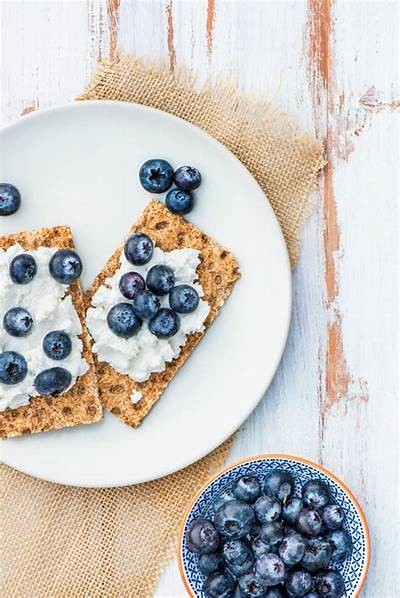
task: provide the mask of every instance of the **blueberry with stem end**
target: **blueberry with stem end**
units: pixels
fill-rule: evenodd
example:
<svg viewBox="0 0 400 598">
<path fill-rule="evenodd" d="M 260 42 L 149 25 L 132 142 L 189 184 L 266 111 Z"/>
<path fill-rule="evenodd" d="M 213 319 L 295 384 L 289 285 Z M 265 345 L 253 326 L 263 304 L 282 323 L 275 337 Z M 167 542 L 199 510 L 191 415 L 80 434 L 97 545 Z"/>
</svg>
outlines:
<svg viewBox="0 0 400 598">
<path fill-rule="evenodd" d="M 259 577 L 258 577 L 253 573 L 249 573 L 242 576 L 238 581 L 238 585 L 242 594 L 246 598 L 265 598 L 266 586 Z"/>
<path fill-rule="evenodd" d="M 153 254 L 154 246 L 152 239 L 144 233 L 136 233 L 127 238 L 124 247 L 124 254 L 128 262 L 139 267 L 146 264 L 151 260 Z"/>
<path fill-rule="evenodd" d="M 198 169 L 191 166 L 181 166 L 175 171 L 174 175 L 174 179 L 176 186 L 185 191 L 192 191 L 196 189 L 200 186 L 201 182 L 201 175 Z"/>
<path fill-rule="evenodd" d="M 82 272 L 82 262 L 77 253 L 70 249 L 60 249 L 53 254 L 49 264 L 49 270 L 52 277 L 58 282 L 62 284 L 69 284 L 79 278 Z"/>
<path fill-rule="evenodd" d="M 143 277 L 139 273 L 132 271 L 123 274 L 119 281 L 119 289 L 122 295 L 126 298 L 130 300 L 134 300 L 138 293 L 145 289 L 145 282 Z"/>
<path fill-rule="evenodd" d="M 58 330 L 47 333 L 43 340 L 42 345 L 44 353 L 51 359 L 56 360 L 62 360 L 68 357 L 72 350 L 72 343 L 69 335 L 63 331 L 56 331 Z"/>
<path fill-rule="evenodd" d="M 300 513 L 298 518 L 297 525 L 298 530 L 302 533 L 312 536 L 318 536 L 322 529 L 322 520 L 320 515 L 318 511 L 313 509 L 308 508 L 304 508 Z"/>
<path fill-rule="evenodd" d="M 332 549 L 330 544 L 327 540 L 318 538 L 312 538 L 306 541 L 304 554 L 301 563 L 302 567 L 311 573 L 314 573 L 319 570 L 326 568 L 330 562 L 332 554 Z"/>
<path fill-rule="evenodd" d="M 31 282 L 34 278 L 37 272 L 37 267 L 36 262 L 33 256 L 29 254 L 20 254 L 15 256 L 11 262 L 9 270 L 10 277 L 14 283 L 19 284 L 27 284 Z"/>
<path fill-rule="evenodd" d="M 22 381 L 26 376 L 28 369 L 26 360 L 21 354 L 14 351 L 6 351 L 0 354 L 0 383 L 8 385 L 13 385 Z"/>
<path fill-rule="evenodd" d="M 276 498 L 285 504 L 286 502 L 293 492 L 294 488 L 294 481 L 293 477 L 289 472 L 282 470 L 274 470 L 265 477 L 264 482 L 264 493 L 268 495 Z"/>
<path fill-rule="evenodd" d="M 305 505 L 313 509 L 320 509 L 327 505 L 330 501 L 331 497 L 329 488 L 326 483 L 322 481 L 317 479 L 313 479 L 305 483 L 302 488 L 302 493 L 303 501 Z"/>
<path fill-rule="evenodd" d="M 251 503 L 255 502 L 259 497 L 261 493 L 260 485 L 258 481 L 255 477 L 251 476 L 242 476 L 236 483 L 233 489 L 233 493 L 236 498 L 243 501 Z"/>
<path fill-rule="evenodd" d="M 285 584 L 285 588 L 287 592 L 290 597 L 303 597 L 312 589 L 313 581 L 311 575 L 307 571 L 301 570 L 297 570 L 289 572 L 288 577 Z"/>
<path fill-rule="evenodd" d="M 152 267 L 148 272 L 146 278 L 146 284 L 148 289 L 158 296 L 166 295 L 171 292 L 174 286 L 175 280 L 175 276 L 173 271 L 170 267 L 165 265 L 160 264 Z"/>
<path fill-rule="evenodd" d="M 188 191 L 184 191 L 180 189 L 174 188 L 168 192 L 166 197 L 165 204 L 169 211 L 173 213 L 178 215 L 183 216 L 191 212 L 194 206 L 194 198 L 192 194 Z"/>
<path fill-rule="evenodd" d="M 171 165 L 166 160 L 160 159 L 149 159 L 141 167 L 139 171 L 139 180 L 144 189 L 152 193 L 162 193 L 168 190 L 172 184 L 174 175 L 174 172 Z"/>
<path fill-rule="evenodd" d="M 156 315 L 151 318 L 148 324 L 149 330 L 153 334 L 158 338 L 162 339 L 166 339 L 171 337 L 175 335 L 178 331 L 180 326 L 180 319 L 178 315 L 173 311 L 167 308 L 161 308 Z"/>
<path fill-rule="evenodd" d="M 3 320 L 3 325 L 7 333 L 14 337 L 22 337 L 26 336 L 31 332 L 33 324 L 33 319 L 30 313 L 26 309 L 19 307 L 15 307 L 8 310 L 5 314 Z"/>
<path fill-rule="evenodd" d="M 320 597 L 325 598 L 339 598 L 344 595 L 345 587 L 343 579 L 341 575 L 338 571 L 334 570 L 328 570 L 323 572 L 322 572 L 315 577 L 315 589 Z"/>
<path fill-rule="evenodd" d="M 282 507 L 279 501 L 275 498 L 269 496 L 263 495 L 255 501 L 254 507 L 255 513 L 260 523 L 264 523 L 277 520 L 280 516 Z"/>
<path fill-rule="evenodd" d="M 110 309 L 107 315 L 107 324 L 111 331 L 118 336 L 126 339 L 135 335 L 139 330 L 142 324 L 142 320 L 135 314 L 133 307 L 130 303 L 119 303 Z"/>
<path fill-rule="evenodd" d="M 339 505 L 335 504 L 327 504 L 323 509 L 321 514 L 322 520 L 326 527 L 332 530 L 339 529 L 343 525 L 345 518 L 345 514 L 343 510 Z"/>
<path fill-rule="evenodd" d="M 252 507 L 243 501 L 235 500 L 224 503 L 215 513 L 214 523 L 218 531 L 228 539 L 235 539 L 244 538 L 250 531 L 255 521 L 255 515 Z"/>
<path fill-rule="evenodd" d="M 156 315 L 160 308 L 160 302 L 158 298 L 155 294 L 150 291 L 148 289 L 138 292 L 133 301 L 133 308 L 137 316 L 144 319 L 150 319 Z"/>
<path fill-rule="evenodd" d="M 171 308 L 177 313 L 184 314 L 191 313 L 196 310 L 199 304 L 199 296 L 196 290 L 191 285 L 185 284 L 174 286 L 169 295 L 169 304 Z"/>
<path fill-rule="evenodd" d="M 189 550 L 199 555 L 215 553 L 220 545 L 220 536 L 214 525 L 209 519 L 199 518 L 192 521 L 185 534 L 186 543 Z"/>
<path fill-rule="evenodd" d="M 277 585 L 285 581 L 286 575 L 286 567 L 280 557 L 271 553 L 262 555 L 256 560 L 255 567 L 255 572 L 267 585 L 272 586 Z"/>
</svg>

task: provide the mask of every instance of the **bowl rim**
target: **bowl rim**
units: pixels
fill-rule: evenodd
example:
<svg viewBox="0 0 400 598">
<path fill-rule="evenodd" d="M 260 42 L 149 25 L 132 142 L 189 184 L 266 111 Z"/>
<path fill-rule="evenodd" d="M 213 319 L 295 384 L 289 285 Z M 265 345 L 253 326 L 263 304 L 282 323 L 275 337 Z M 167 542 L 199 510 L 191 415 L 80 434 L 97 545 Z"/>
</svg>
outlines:
<svg viewBox="0 0 400 598">
<path fill-rule="evenodd" d="M 365 538 L 366 545 L 365 550 L 365 561 L 360 579 L 353 595 L 356 598 L 359 596 L 367 577 L 370 564 L 371 541 L 369 527 L 363 510 L 358 500 L 344 482 L 333 473 L 321 465 L 305 458 L 283 453 L 265 453 L 243 458 L 227 466 L 221 468 L 203 484 L 201 488 L 189 502 L 184 514 L 179 530 L 178 539 L 178 552 L 177 556 L 180 575 L 186 590 L 191 598 L 196 598 L 188 581 L 183 564 L 183 556 L 182 551 L 184 530 L 190 513 L 194 505 L 208 487 L 224 474 L 238 466 L 260 460 L 265 460 L 282 459 L 303 464 L 314 468 L 333 480 L 344 492 L 352 502 L 360 518 Z"/>
</svg>

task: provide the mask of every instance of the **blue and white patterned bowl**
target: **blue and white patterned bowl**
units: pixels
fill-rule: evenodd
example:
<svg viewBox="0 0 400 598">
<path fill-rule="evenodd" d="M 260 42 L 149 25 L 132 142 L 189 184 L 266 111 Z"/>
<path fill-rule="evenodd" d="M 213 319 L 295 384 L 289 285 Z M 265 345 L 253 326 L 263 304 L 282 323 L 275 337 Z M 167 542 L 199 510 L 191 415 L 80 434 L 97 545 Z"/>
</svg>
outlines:
<svg viewBox="0 0 400 598">
<path fill-rule="evenodd" d="M 355 498 L 346 486 L 330 472 L 318 465 L 301 458 L 288 455 L 282 455 L 270 454 L 253 457 L 232 465 L 210 480 L 191 503 L 182 526 L 179 543 L 179 565 L 182 578 L 189 595 L 200 598 L 205 598 L 202 587 L 205 578 L 198 569 L 198 556 L 188 550 L 185 540 L 185 532 L 192 521 L 199 517 L 210 518 L 213 514 L 213 503 L 218 496 L 224 492 L 229 490 L 239 478 L 245 475 L 252 475 L 262 479 L 265 475 L 275 469 L 283 469 L 291 472 L 296 481 L 295 494 L 300 494 L 300 487 L 311 478 L 318 478 L 328 484 L 335 502 L 345 510 L 346 516 L 346 522 L 345 527 L 353 540 L 353 550 L 350 558 L 337 566 L 345 581 L 346 598 L 352 598 L 358 595 L 365 581 L 368 569 L 370 556 L 370 542 L 367 522 L 360 506 Z"/>
</svg>

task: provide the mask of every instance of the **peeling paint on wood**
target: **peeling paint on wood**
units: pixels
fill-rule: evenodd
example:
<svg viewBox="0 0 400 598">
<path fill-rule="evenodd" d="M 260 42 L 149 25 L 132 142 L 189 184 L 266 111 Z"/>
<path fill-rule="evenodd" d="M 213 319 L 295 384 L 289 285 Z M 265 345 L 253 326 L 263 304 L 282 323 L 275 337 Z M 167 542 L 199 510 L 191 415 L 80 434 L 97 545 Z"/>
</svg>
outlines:
<svg viewBox="0 0 400 598">
<path fill-rule="evenodd" d="M 215 11 L 215 0 L 208 0 L 207 5 L 206 31 L 207 45 L 208 59 L 210 60 L 212 55 L 213 47 L 213 35 L 214 31 Z"/>
<path fill-rule="evenodd" d="M 375 86 L 371 86 L 361 97 L 359 101 L 360 105 L 366 110 L 370 112 L 380 112 L 384 110 L 395 110 L 400 108 L 400 100 L 385 101 L 381 99 L 378 91 Z"/>
<path fill-rule="evenodd" d="M 173 0 L 168 0 L 166 8 L 167 32 L 167 43 L 169 59 L 169 63 L 170 71 L 172 74 L 175 72 L 176 64 L 176 54 L 174 44 L 174 32 L 173 9 Z"/>
<path fill-rule="evenodd" d="M 27 105 L 21 112 L 21 116 L 27 115 L 28 114 L 34 111 L 38 108 L 38 105 L 36 101 L 34 100 L 33 99 L 32 103 Z"/>
<path fill-rule="evenodd" d="M 119 55 L 119 42 L 118 38 L 119 28 L 119 14 L 120 4 L 121 0 L 107 0 L 107 15 L 108 19 L 109 39 L 109 56 L 110 60 L 116 60 Z"/>
</svg>

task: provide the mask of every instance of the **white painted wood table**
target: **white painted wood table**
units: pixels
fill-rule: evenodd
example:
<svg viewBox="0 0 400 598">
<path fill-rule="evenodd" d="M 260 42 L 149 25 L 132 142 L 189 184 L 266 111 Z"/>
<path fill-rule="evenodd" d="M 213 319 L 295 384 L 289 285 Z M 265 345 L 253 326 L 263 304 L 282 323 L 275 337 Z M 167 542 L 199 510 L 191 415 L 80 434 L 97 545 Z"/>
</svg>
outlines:
<svg viewBox="0 0 400 598">
<path fill-rule="evenodd" d="M 302 127 L 325 138 L 328 165 L 315 196 L 316 208 L 304 230 L 302 252 L 294 277 L 294 299 L 292 327 L 283 360 L 266 397 L 242 428 L 229 460 L 263 452 L 287 452 L 318 461 L 341 476 L 358 496 L 366 512 L 372 532 L 372 565 L 363 595 L 372 598 L 393 598 L 400 595 L 394 548 L 399 549 L 399 506 L 398 287 L 399 105 L 399 3 L 395 1 L 326 0 L 251 1 L 207 0 L 69 0 L 35 1 L 1 0 L 2 76 L 1 120 L 3 125 L 33 110 L 69 102 L 83 89 L 98 59 L 117 56 L 121 51 L 168 60 L 171 70 L 185 64 L 203 80 L 212 75 L 234 73 L 239 88 L 268 98 L 291 113 Z M 176 598 L 185 594 L 174 562 L 163 575 L 157 595 Z"/>
</svg>

